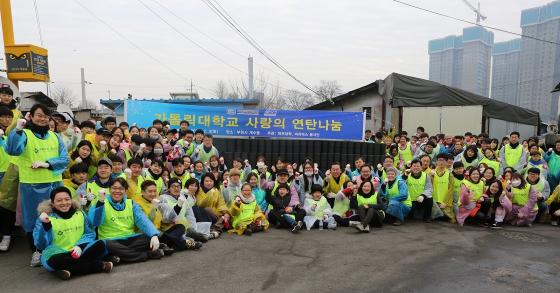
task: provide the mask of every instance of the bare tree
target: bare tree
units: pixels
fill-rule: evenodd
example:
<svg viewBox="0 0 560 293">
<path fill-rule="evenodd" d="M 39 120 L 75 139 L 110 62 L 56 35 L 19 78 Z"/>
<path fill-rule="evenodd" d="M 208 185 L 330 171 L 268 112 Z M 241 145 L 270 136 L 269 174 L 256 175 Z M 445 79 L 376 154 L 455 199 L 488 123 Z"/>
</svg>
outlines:
<svg viewBox="0 0 560 293">
<path fill-rule="evenodd" d="M 295 89 L 290 89 L 283 92 L 283 101 L 286 108 L 296 110 L 303 110 L 321 101 L 318 97 L 315 96 L 310 93 L 306 93 Z"/>
<path fill-rule="evenodd" d="M 213 90 L 214 93 L 216 97 L 221 98 L 226 98 L 228 94 L 227 91 L 228 91 L 226 83 L 222 80 L 219 80 L 216 84 Z"/>
<path fill-rule="evenodd" d="M 68 88 L 63 86 L 56 86 L 52 91 L 51 98 L 58 104 L 63 104 L 67 105 L 71 108 L 75 106 L 76 101 L 76 97 L 72 91 Z"/>
<path fill-rule="evenodd" d="M 320 85 L 314 87 L 314 89 L 318 98 L 319 98 L 323 101 L 329 100 L 343 93 L 341 87 L 341 85 L 335 80 L 322 80 L 320 84 Z"/>
</svg>

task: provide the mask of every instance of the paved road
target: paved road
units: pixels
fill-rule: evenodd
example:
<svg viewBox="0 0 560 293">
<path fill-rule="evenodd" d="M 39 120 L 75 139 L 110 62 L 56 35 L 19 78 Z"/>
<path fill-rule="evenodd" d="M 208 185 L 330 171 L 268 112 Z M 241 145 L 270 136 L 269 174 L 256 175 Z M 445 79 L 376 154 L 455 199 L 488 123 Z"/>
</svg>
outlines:
<svg viewBox="0 0 560 293">
<path fill-rule="evenodd" d="M 112 273 L 77 277 L 69 281 L 60 281 L 43 269 L 28 267 L 30 255 L 21 239 L 18 246 L 9 253 L 0 255 L 0 282 L 3 292 L 100 292 L 104 291 L 139 292 L 381 292 L 560 292 L 560 228 L 547 225 L 538 225 L 531 228 L 508 227 L 500 231 L 474 227 L 459 228 L 447 223 L 409 223 L 400 227 L 387 226 L 367 234 L 360 234 L 349 228 L 341 228 L 336 231 L 303 231 L 297 236 L 283 230 L 274 230 L 260 235 L 246 236 L 225 235 L 206 244 L 201 251 L 179 253 L 167 258 L 138 264 L 117 266 Z"/>
</svg>

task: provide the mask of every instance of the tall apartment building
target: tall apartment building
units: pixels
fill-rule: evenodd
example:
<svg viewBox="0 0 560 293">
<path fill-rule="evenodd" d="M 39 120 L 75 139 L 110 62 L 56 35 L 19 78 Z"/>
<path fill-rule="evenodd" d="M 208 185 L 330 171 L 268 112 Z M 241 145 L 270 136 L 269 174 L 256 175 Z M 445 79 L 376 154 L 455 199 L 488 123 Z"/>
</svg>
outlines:
<svg viewBox="0 0 560 293">
<path fill-rule="evenodd" d="M 518 96 L 519 70 L 521 46 L 521 38 L 503 42 L 498 42 L 494 44 L 492 56 L 492 67 L 491 98 L 514 105 L 519 105 Z"/>
<path fill-rule="evenodd" d="M 489 96 L 490 70 L 490 64 L 494 37 L 493 33 L 481 27 L 470 27 L 463 29 L 463 35 L 459 36 L 449 36 L 444 38 L 429 41 L 430 69 L 430 80 L 451 86 L 456 87 L 484 96 Z"/>
</svg>

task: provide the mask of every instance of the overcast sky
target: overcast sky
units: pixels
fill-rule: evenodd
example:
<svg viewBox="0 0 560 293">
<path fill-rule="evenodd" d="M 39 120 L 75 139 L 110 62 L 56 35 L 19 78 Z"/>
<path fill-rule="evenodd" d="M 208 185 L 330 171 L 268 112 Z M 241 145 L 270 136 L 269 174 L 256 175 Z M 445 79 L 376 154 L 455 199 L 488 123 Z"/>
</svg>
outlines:
<svg viewBox="0 0 560 293">
<path fill-rule="evenodd" d="M 316 85 L 322 80 L 337 80 L 346 92 L 396 72 L 424 78 L 428 77 L 427 40 L 459 33 L 466 24 L 417 10 L 389 0 L 227 0 L 218 1 L 242 27 L 285 67 L 307 84 Z M 192 80 L 201 97 L 213 97 L 212 91 L 218 80 L 238 83 L 247 76 L 219 61 L 188 41 L 155 16 L 137 0 L 87 1 L 83 0 L 37 0 L 45 49 L 49 49 L 49 62 L 52 87 L 62 86 L 70 88 L 78 100 L 80 96 L 80 67 L 86 68 L 86 79 L 93 84 L 87 87 L 88 99 L 94 101 L 108 97 L 110 91 L 111 98 L 124 98 L 130 92 L 134 97 L 151 98 L 168 98 L 169 92 L 185 90 Z M 306 90 L 282 73 L 228 27 L 200 0 L 142 0 L 181 32 L 232 66 L 246 72 L 248 55 L 255 56 L 255 73 L 262 72 L 273 82 L 278 82 L 282 88 Z M 488 18 L 484 24 L 519 32 L 520 10 L 545 4 L 551 1 L 529 0 L 480 0 L 482 10 Z M 41 45 L 32 0 L 12 0 L 12 8 L 16 43 Z M 402 0 L 422 7 L 474 21 L 474 13 L 460 0 Z M 108 28 L 75 2 L 81 3 L 158 61 L 152 59 Z M 45 90 L 45 85 L 40 83 L 21 83 L 22 91 Z M 495 32 L 495 41 L 504 41 L 516 37 L 505 33 Z M 162 4 L 195 27 L 189 26 L 157 4 Z"/>
</svg>

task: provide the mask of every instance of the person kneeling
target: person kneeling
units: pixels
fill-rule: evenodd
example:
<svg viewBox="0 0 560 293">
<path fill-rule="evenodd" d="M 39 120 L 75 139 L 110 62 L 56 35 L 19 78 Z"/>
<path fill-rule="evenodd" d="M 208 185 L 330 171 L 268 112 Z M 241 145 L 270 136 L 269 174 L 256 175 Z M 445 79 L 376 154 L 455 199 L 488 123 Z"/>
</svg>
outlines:
<svg viewBox="0 0 560 293">
<path fill-rule="evenodd" d="M 383 210 L 383 204 L 382 199 L 375 190 L 372 183 L 369 181 L 364 181 L 359 188 L 357 195 L 351 197 L 350 202 L 350 207 L 358 211 L 360 221 L 351 221 L 350 226 L 354 227 L 361 232 L 369 232 L 369 226 L 371 225 L 375 227 L 381 228 L 385 217 L 385 213 Z"/>
<path fill-rule="evenodd" d="M 38 206 L 39 217 L 36 222 L 33 234 L 35 246 L 42 251 L 41 262 L 44 268 L 55 273 L 60 278 L 66 280 L 74 274 L 87 274 L 103 272 L 111 272 L 114 263 L 101 261 L 108 252 L 104 241 L 95 240 L 95 232 L 83 211 L 79 208 L 79 204 L 73 201 L 69 189 L 65 187 L 58 187 L 51 192 L 50 200 L 46 200 Z"/>
<path fill-rule="evenodd" d="M 110 182 L 110 196 L 106 198 L 104 194 L 100 194 L 99 200 L 94 208 L 90 208 L 88 216 L 91 221 L 98 232 L 98 238 L 106 241 L 110 258 L 114 263 L 125 262 L 133 262 L 144 261 L 149 258 L 156 259 L 161 259 L 164 255 L 163 249 L 159 249 L 160 244 L 158 236 L 159 232 L 143 212 L 141 207 L 130 199 L 127 198 L 125 193 L 128 188 L 128 184 L 126 180 L 122 178 L 117 178 Z M 135 231 L 141 230 L 144 234 L 140 234 Z"/>
<path fill-rule="evenodd" d="M 293 233 L 296 233 L 303 228 L 303 219 L 305 216 L 305 211 L 298 205 L 292 206 L 290 205 L 291 197 L 289 194 L 290 188 L 287 183 L 280 183 L 277 187 L 274 195 L 272 195 L 272 190 L 267 190 L 266 201 L 272 206 L 269 210 L 268 218 L 270 223 L 274 225 L 278 228 L 291 228 Z"/>
<path fill-rule="evenodd" d="M 334 218 L 328 201 L 326 197 L 322 196 L 322 186 L 315 184 L 311 186 L 311 198 L 307 198 L 305 201 L 304 209 L 306 212 L 307 216 L 304 217 L 304 222 L 308 230 L 316 227 L 322 230 L 326 227 L 329 229 L 335 230 L 337 226 L 336 222 Z"/>
<path fill-rule="evenodd" d="M 259 232 L 267 230 L 269 226 L 269 224 L 264 214 L 261 210 L 252 192 L 252 186 L 248 183 L 244 183 L 241 187 L 241 194 L 236 197 L 230 209 L 230 212 L 232 216 L 232 229 L 227 232 L 232 233 L 236 233 L 239 235 L 245 234 L 246 235 L 250 235 L 255 232 Z"/>
</svg>

